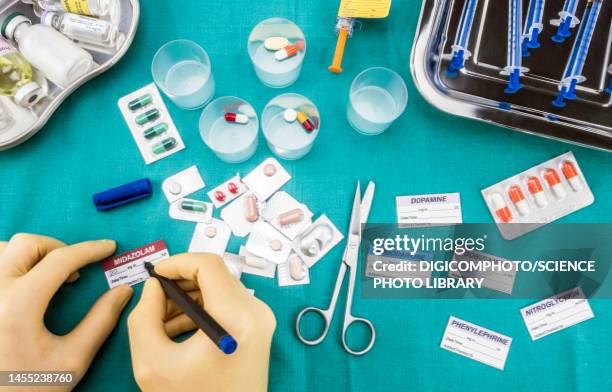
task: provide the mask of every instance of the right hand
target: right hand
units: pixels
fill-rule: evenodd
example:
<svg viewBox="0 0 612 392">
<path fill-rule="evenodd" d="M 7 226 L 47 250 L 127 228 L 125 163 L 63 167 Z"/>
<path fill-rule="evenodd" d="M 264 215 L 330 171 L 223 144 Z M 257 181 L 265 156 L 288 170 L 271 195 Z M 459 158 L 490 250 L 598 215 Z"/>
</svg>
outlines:
<svg viewBox="0 0 612 392">
<path fill-rule="evenodd" d="M 171 301 L 167 299 L 159 281 L 150 277 L 145 283 L 140 301 L 129 316 L 128 325 L 133 368 L 136 381 L 143 391 L 267 391 L 269 361 L 271 341 L 276 325 L 275 317 L 267 305 L 249 293 L 238 279 L 231 275 L 221 258 L 212 254 L 199 254 L 193 253 L 174 256 L 158 263 L 154 269 L 158 274 L 177 281 L 198 303 L 203 304 L 206 310 L 239 344 L 234 354 L 226 355 L 200 330 L 183 342 L 174 342 L 171 338 L 196 328 L 193 322 Z"/>
</svg>

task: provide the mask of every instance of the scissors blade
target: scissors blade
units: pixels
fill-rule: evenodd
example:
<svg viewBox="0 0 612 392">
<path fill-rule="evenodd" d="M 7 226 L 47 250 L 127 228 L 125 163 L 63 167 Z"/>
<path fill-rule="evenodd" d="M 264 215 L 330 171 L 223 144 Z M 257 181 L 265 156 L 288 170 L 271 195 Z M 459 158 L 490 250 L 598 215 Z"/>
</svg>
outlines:
<svg viewBox="0 0 612 392">
<path fill-rule="evenodd" d="M 370 181 L 364 193 L 363 198 L 361 204 L 361 225 L 365 224 L 368 220 L 369 215 L 371 207 L 373 200 L 375 188 L 375 182 Z"/>
<path fill-rule="evenodd" d="M 361 232 L 361 199 L 360 182 L 358 182 L 355 196 L 353 205 L 349 231 L 350 234 L 359 236 Z"/>
</svg>

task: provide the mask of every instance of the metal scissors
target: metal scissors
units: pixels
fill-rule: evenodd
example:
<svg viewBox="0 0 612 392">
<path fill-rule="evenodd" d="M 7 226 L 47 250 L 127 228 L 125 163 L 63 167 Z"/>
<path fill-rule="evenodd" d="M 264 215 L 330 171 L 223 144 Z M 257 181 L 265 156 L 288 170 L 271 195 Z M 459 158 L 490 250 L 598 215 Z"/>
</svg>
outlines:
<svg viewBox="0 0 612 392">
<path fill-rule="evenodd" d="M 349 353 L 355 355 L 362 355 L 370 351 L 375 341 L 375 330 L 373 325 L 368 319 L 356 317 L 351 314 L 351 308 L 354 291 L 361 238 L 361 224 L 366 224 L 374 194 L 375 184 L 371 181 L 367 186 L 362 203 L 360 186 L 358 182 L 355 196 L 346 247 L 343 256 L 329 307 L 325 309 L 314 307 L 305 307 L 298 315 L 296 321 L 296 333 L 301 342 L 308 345 L 317 345 L 324 340 L 328 332 L 333 316 L 346 271 L 349 269 L 349 278 L 342 334 L 342 343 L 345 350 Z M 303 337 L 300 331 L 300 323 L 304 315 L 310 312 L 314 312 L 322 317 L 325 323 L 323 331 L 319 337 L 313 340 L 309 340 Z M 361 323 L 366 325 L 370 331 L 370 340 L 367 346 L 361 350 L 352 350 L 347 343 L 346 337 L 349 327 L 356 323 Z"/>
</svg>

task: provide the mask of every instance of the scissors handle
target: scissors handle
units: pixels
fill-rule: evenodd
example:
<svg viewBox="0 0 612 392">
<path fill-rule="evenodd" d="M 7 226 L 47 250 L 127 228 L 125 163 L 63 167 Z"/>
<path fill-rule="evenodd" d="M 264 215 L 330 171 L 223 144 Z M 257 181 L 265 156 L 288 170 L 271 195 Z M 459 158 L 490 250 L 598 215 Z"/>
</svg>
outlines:
<svg viewBox="0 0 612 392">
<path fill-rule="evenodd" d="M 316 345 L 322 342 L 325 338 L 328 332 L 331 322 L 333 311 L 332 309 L 322 309 L 315 307 L 306 307 L 297 315 L 295 327 L 296 329 L 296 334 L 299 340 L 303 343 L 307 345 Z M 304 315 L 311 312 L 320 315 L 324 322 L 324 327 L 319 337 L 312 340 L 306 339 L 302 334 L 300 328 L 300 324 L 302 319 Z"/>
<path fill-rule="evenodd" d="M 342 343 L 345 350 L 350 354 L 358 356 L 363 355 L 370 351 L 373 346 L 375 342 L 376 334 L 374 326 L 368 319 L 357 317 L 350 315 L 345 315 L 344 326 L 343 324 Z M 348 345 L 346 337 L 348 331 L 352 325 L 358 324 L 359 323 L 365 324 L 369 330 L 370 334 L 370 338 L 369 342 L 366 347 L 361 350 L 354 350 Z"/>
</svg>

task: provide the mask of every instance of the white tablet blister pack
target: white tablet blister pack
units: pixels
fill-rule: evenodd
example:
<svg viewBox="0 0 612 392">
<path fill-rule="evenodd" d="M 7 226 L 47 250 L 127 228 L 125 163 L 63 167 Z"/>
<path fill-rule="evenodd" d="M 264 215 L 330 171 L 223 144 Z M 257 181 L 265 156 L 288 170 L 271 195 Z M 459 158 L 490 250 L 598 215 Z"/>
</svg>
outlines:
<svg viewBox="0 0 612 392">
<path fill-rule="evenodd" d="M 512 240 L 551 222 L 594 203 L 594 197 L 584 176 L 572 152 L 568 152 L 500 182 L 481 191 L 482 195 L 501 234 L 506 240 Z"/>
<path fill-rule="evenodd" d="M 249 252 L 244 246 L 240 246 L 239 255 L 243 257 L 244 261 L 243 273 L 249 274 L 256 275 L 269 278 L 274 278 L 277 268 L 277 264 L 261 257 L 255 255 Z"/>
<path fill-rule="evenodd" d="M 245 246 L 248 251 L 253 254 L 275 263 L 280 264 L 284 263 L 287 259 L 291 250 L 291 245 L 290 241 L 269 224 L 263 221 L 257 221 L 253 226 L 251 234 L 249 237 Z"/>
<path fill-rule="evenodd" d="M 234 235 L 241 237 L 247 236 L 251 231 L 254 223 L 260 219 L 261 204 L 253 193 L 248 192 L 237 198 L 234 202 L 233 202 L 222 210 L 220 214 L 221 218 L 229 225 Z"/>
<path fill-rule="evenodd" d="M 183 141 L 169 113 L 155 84 L 152 83 L 123 97 L 118 100 L 118 106 L 124 118 L 146 164 L 149 164 L 175 153 L 185 148 Z"/>
<path fill-rule="evenodd" d="M 284 286 L 305 285 L 310 283 L 309 274 L 309 269 L 298 255 L 292 252 L 288 259 L 285 263 L 278 265 L 278 286 Z"/>
<path fill-rule="evenodd" d="M 241 180 L 240 176 L 238 174 L 221 184 L 211 190 L 207 193 L 211 201 L 212 201 L 216 208 L 221 208 L 245 193 L 248 189 Z"/>
<path fill-rule="evenodd" d="M 280 164 L 275 158 L 268 158 L 242 179 L 243 183 L 258 196 L 259 200 L 265 201 L 277 191 L 286 183 L 291 179 L 290 175 Z"/>
<path fill-rule="evenodd" d="M 169 211 L 170 217 L 174 219 L 194 222 L 207 223 L 211 222 L 214 207 L 212 203 L 205 202 L 186 198 L 182 198 L 170 204 Z"/>
<path fill-rule="evenodd" d="M 223 260 L 229 271 L 233 275 L 239 280 L 243 271 L 244 265 L 244 257 L 231 253 L 226 252 L 223 256 Z"/>
<path fill-rule="evenodd" d="M 296 238 L 292 243 L 292 248 L 310 269 L 335 246 L 344 238 L 343 234 L 340 232 L 327 216 L 323 214 L 317 219 Z"/>
<path fill-rule="evenodd" d="M 227 247 L 231 235 L 231 231 L 228 225 L 223 221 L 213 218 L 210 223 L 199 223 L 196 225 L 188 251 L 191 252 L 196 252 L 211 253 L 223 256 Z"/>
<path fill-rule="evenodd" d="M 268 201 L 263 209 L 262 214 L 265 220 L 287 237 L 288 239 L 293 240 L 311 224 L 313 214 L 306 205 L 299 202 L 283 190 L 274 194 Z"/>
<path fill-rule="evenodd" d="M 177 173 L 165 179 L 162 184 L 162 190 L 169 203 L 172 203 L 193 193 L 205 187 L 205 183 L 200 174 L 197 166 L 194 165 Z"/>
</svg>

